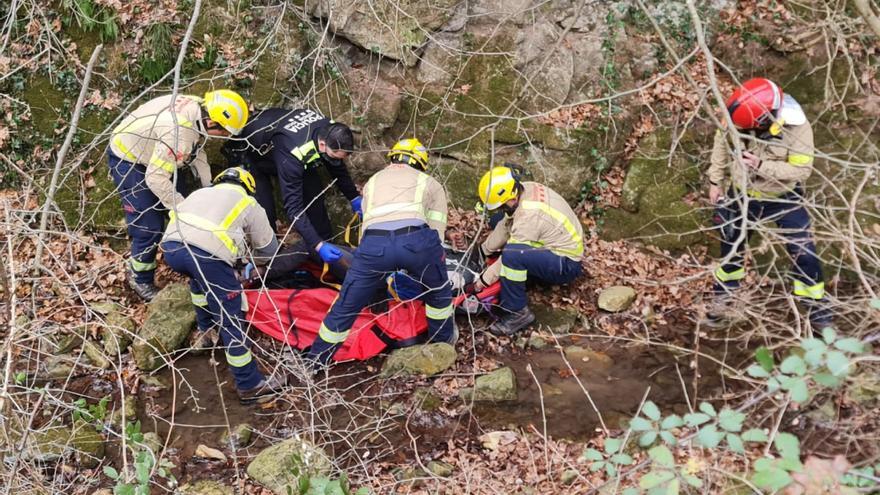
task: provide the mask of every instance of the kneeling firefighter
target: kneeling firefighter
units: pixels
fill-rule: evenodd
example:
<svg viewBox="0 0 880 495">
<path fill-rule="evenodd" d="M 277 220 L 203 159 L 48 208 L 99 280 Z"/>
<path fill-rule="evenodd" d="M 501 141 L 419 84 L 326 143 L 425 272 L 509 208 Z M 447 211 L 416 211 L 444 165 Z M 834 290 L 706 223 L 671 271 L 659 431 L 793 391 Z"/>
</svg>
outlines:
<svg viewBox="0 0 880 495">
<path fill-rule="evenodd" d="M 176 272 L 189 276 L 192 299 L 196 311 L 198 332 L 207 332 L 214 324 L 219 327 L 227 361 L 234 378 L 240 401 L 244 404 L 252 403 L 278 391 L 284 386 L 284 380 L 275 375 L 267 380 L 259 370 L 250 350 L 248 340 L 242 330 L 242 288 L 233 267 L 237 262 L 249 258 L 249 245 L 253 250 L 252 257 L 255 263 L 266 264 L 278 249 L 278 242 L 265 213 L 253 197 L 256 188 L 253 176 L 243 168 L 229 168 L 214 178 L 212 187 L 197 190 L 181 202 L 171 214 L 171 220 L 165 232 L 161 246 L 166 263 Z"/>
<path fill-rule="evenodd" d="M 582 274 L 581 260 L 584 252 L 582 227 L 575 213 L 561 196 L 547 186 L 534 182 L 521 182 L 518 173 L 510 167 L 493 167 L 480 181 L 478 193 L 482 202 L 491 213 L 504 212 L 504 217 L 497 224 L 481 247 L 485 256 L 501 252 L 499 260 L 485 269 L 474 285 L 473 290 L 480 291 L 501 278 L 500 306 L 504 315 L 489 327 L 492 334 L 510 336 L 530 325 L 536 318 L 528 306 L 525 283 L 530 278 L 553 284 L 567 284 Z"/>
<path fill-rule="evenodd" d="M 364 187 L 362 236 L 339 294 L 320 327 L 318 337 L 308 351 L 308 359 L 316 366 L 327 364 L 340 344 L 345 341 L 359 312 L 371 302 L 389 274 L 399 270 L 404 270 L 423 284 L 425 289 L 420 298 L 425 304 L 430 341 L 454 344 L 457 338 L 453 317 L 452 299 L 444 259 L 444 250 L 441 243 L 445 233 L 447 217 L 447 195 L 441 184 L 426 173 L 428 160 L 428 153 L 419 139 L 399 140 L 388 154 L 390 164 L 370 178 Z"/>
</svg>

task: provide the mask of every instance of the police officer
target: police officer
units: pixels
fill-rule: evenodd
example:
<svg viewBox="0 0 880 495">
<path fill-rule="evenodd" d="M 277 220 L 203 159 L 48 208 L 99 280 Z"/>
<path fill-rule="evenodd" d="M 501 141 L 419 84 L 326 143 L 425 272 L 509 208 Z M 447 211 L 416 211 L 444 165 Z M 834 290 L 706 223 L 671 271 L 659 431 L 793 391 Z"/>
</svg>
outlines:
<svg viewBox="0 0 880 495">
<path fill-rule="evenodd" d="M 425 303 L 430 341 L 454 344 L 457 338 L 453 317 L 453 307 L 441 242 L 445 233 L 447 218 L 447 195 L 440 183 L 426 173 L 428 158 L 427 151 L 420 141 L 414 138 L 398 141 L 388 154 L 390 164 L 370 178 L 364 187 L 362 237 L 337 299 L 320 326 L 318 337 L 309 350 L 308 357 L 315 364 L 326 364 L 340 344 L 345 341 L 358 314 L 384 285 L 389 273 L 404 269 L 412 277 L 420 281 L 424 288 L 420 296 Z"/>
<path fill-rule="evenodd" d="M 183 195 L 175 190 L 175 184 L 181 185 L 177 172 L 180 167 L 191 166 L 203 187 L 210 185 L 210 169 L 202 147 L 205 136 L 236 136 L 248 122 L 248 108 L 241 96 L 230 90 L 208 91 L 203 98 L 191 95 L 163 96 L 146 102 L 124 119 L 113 131 L 108 152 L 108 163 L 112 178 L 120 194 L 131 243 L 131 252 L 127 274 L 128 283 L 142 299 L 151 300 L 158 291 L 154 283 L 157 247 L 162 236 L 166 209 L 171 210 L 183 201 Z"/>
<path fill-rule="evenodd" d="M 494 335 L 510 336 L 530 325 L 536 318 L 528 306 L 525 282 L 530 278 L 553 284 L 567 284 L 582 274 L 581 260 L 584 252 L 582 227 L 575 213 L 562 197 L 547 186 L 534 182 L 521 182 L 518 173 L 509 167 L 503 166 L 493 168 L 482 177 L 478 191 L 481 201 L 491 213 L 504 212 L 504 218 L 500 220 L 481 247 L 485 255 L 501 252 L 501 258 L 482 272 L 472 288 L 477 292 L 501 279 L 500 307 L 504 315 L 489 327 Z"/>
<path fill-rule="evenodd" d="M 276 375 L 267 380 L 258 369 L 249 349 L 248 339 L 242 331 L 242 289 L 233 265 L 252 256 L 256 263 L 266 263 L 278 249 L 278 242 L 263 210 L 252 196 L 256 187 L 254 177 L 242 168 L 229 168 L 217 176 L 212 187 L 197 190 L 180 203 L 171 213 L 171 220 L 165 232 L 161 246 L 167 264 L 175 271 L 190 277 L 191 298 L 196 310 L 198 331 L 205 332 L 213 325 L 220 327 L 220 337 L 225 347 L 226 359 L 234 378 L 240 401 L 244 404 L 252 403 L 282 388 L 285 381 Z"/>
<path fill-rule="evenodd" d="M 257 181 L 257 200 L 266 211 L 274 229 L 276 217 L 271 177 L 278 177 L 284 208 L 295 229 L 302 237 L 312 255 L 329 264 L 336 274 L 345 274 L 339 261 L 344 251 L 329 242 L 332 230 L 323 194 L 325 187 L 318 170 L 323 165 L 336 180 L 336 186 L 350 202 L 354 211 L 360 213 L 362 200 L 344 162 L 353 148 L 353 134 L 345 124 L 336 123 L 313 110 L 305 109 L 291 110 L 280 108 L 262 110 L 243 131 L 244 141 L 230 141 L 224 148 L 227 159 L 245 165 Z"/>
<path fill-rule="evenodd" d="M 812 128 L 798 102 L 772 81 L 762 78 L 755 78 L 744 82 L 729 98 L 726 103 L 731 120 L 742 137 L 740 144 L 743 156 L 737 161 L 726 138 L 727 133 L 719 130 L 715 136 L 708 177 L 710 184 L 709 199 L 719 207 L 719 217 L 723 219 L 721 254 L 726 261 L 715 270 L 715 300 L 707 316 L 706 324 L 717 326 L 724 324 L 733 314 L 730 295 L 745 277 L 742 252 L 749 235 L 741 231 L 744 210 L 749 224 L 771 220 L 783 230 L 779 233 L 787 239 L 786 248 L 793 261 L 793 294 L 808 304 L 810 322 L 818 329 L 830 325 L 832 318 L 825 296 L 822 268 L 811 233 L 811 220 L 803 204 L 803 183 L 811 174 L 814 161 L 814 145 Z"/>
</svg>

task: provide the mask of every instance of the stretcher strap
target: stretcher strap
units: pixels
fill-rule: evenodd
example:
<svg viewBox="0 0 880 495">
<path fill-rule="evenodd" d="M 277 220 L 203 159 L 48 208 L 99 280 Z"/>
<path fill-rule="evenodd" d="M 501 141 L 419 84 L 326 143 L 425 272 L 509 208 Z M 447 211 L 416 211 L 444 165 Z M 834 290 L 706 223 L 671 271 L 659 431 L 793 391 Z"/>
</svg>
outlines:
<svg viewBox="0 0 880 495">
<path fill-rule="evenodd" d="M 357 223 L 360 217 L 356 212 L 350 220 L 346 226 L 344 235 L 344 239 L 347 244 L 351 247 L 356 247 L 352 240 L 353 239 L 357 239 L 358 235 L 352 236 L 352 231 L 357 231 Z"/>
<path fill-rule="evenodd" d="M 323 265 L 322 271 L 318 281 L 337 290 L 341 290 L 341 284 L 339 284 L 323 280 L 325 276 L 329 271 L 329 264 L 325 262 Z"/>
</svg>

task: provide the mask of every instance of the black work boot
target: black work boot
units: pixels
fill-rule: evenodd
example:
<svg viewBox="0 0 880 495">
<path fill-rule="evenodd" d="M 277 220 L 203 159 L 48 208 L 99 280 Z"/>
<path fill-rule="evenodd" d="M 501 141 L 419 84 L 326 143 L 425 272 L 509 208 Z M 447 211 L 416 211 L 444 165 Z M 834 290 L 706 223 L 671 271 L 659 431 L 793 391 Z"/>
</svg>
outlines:
<svg viewBox="0 0 880 495">
<path fill-rule="evenodd" d="M 807 308 L 808 316 L 813 331 L 820 332 L 827 327 L 833 327 L 833 314 L 828 304 L 828 300 L 824 299 L 810 301 L 806 304 Z"/>
<path fill-rule="evenodd" d="M 535 316 L 527 305 L 520 310 L 507 313 L 499 320 L 490 325 L 489 332 L 497 336 L 511 336 L 528 327 L 535 320 Z"/>
<path fill-rule="evenodd" d="M 255 403 L 263 403 L 268 401 L 273 397 L 281 393 L 287 385 L 287 380 L 276 375 L 273 375 L 269 378 L 263 378 L 255 387 L 245 390 L 237 389 L 239 401 L 242 405 L 247 405 Z"/>
<path fill-rule="evenodd" d="M 159 288 L 154 283 L 148 282 L 137 282 L 134 272 L 129 268 L 126 272 L 126 278 L 129 286 L 140 298 L 148 302 L 152 300 L 159 292 Z"/>
</svg>

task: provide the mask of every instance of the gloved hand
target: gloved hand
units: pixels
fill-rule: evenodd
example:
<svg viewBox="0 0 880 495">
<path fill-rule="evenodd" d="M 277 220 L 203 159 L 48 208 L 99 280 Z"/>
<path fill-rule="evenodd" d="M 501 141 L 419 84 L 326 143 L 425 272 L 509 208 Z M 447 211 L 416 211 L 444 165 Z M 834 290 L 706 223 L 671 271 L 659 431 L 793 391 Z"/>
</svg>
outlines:
<svg viewBox="0 0 880 495">
<path fill-rule="evenodd" d="M 333 263 L 339 260 L 342 256 L 342 251 L 336 246 L 328 242 L 323 242 L 319 244 L 317 251 L 320 257 L 325 263 Z"/>
<path fill-rule="evenodd" d="M 362 196 L 358 196 L 352 200 L 351 201 L 352 210 L 357 214 L 362 217 L 363 214 L 362 209 Z"/>
<path fill-rule="evenodd" d="M 244 268 L 243 273 L 245 280 L 250 280 L 252 276 L 255 266 L 254 264 L 249 262 Z"/>
</svg>

